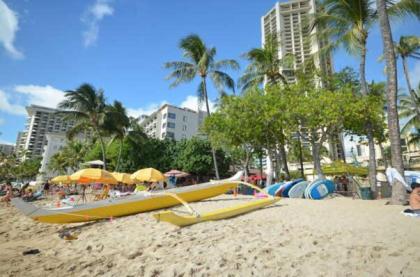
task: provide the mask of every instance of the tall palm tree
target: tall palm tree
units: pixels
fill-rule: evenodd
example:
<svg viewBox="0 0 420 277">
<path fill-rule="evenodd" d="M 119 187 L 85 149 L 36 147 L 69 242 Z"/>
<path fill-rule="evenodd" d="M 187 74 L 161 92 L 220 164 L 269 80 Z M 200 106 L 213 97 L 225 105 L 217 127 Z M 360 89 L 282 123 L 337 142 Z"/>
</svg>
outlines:
<svg viewBox="0 0 420 277">
<path fill-rule="evenodd" d="M 417 91 L 413 90 L 410 96 L 405 95 L 399 98 L 399 104 L 398 108 L 400 117 L 407 120 L 400 131 L 405 134 L 410 134 L 412 129 L 420 129 L 420 115 L 418 112 L 420 108 L 420 83 Z"/>
<path fill-rule="evenodd" d="M 401 150 L 401 145 L 399 121 L 397 106 L 397 93 L 398 89 L 397 78 L 397 73 L 396 56 L 393 45 L 393 41 L 391 28 L 388 13 L 392 15 L 403 16 L 409 14 L 413 14 L 419 17 L 420 15 L 420 3 L 416 0 L 402 0 L 390 11 L 387 7 L 389 3 L 387 0 L 376 0 L 377 9 L 383 44 L 383 50 L 386 63 L 387 85 L 387 104 L 389 137 L 391 144 L 391 160 L 392 166 L 398 170 L 403 176 L 404 172 L 404 169 Z M 397 182 L 393 186 L 391 204 L 403 204 L 406 200 L 405 189 L 401 183 Z"/>
<path fill-rule="evenodd" d="M 415 97 L 414 92 L 411 85 L 409 74 L 407 62 L 407 58 L 412 58 L 420 60 L 420 37 L 416 36 L 401 36 L 399 42 L 395 46 L 396 53 L 401 59 L 406 80 L 409 93 L 413 96 L 411 97 Z"/>
<path fill-rule="evenodd" d="M 194 78 L 199 77 L 200 81 L 198 89 L 198 95 L 199 101 L 205 102 L 208 117 L 210 114 L 210 110 L 208 101 L 207 80 L 208 76 L 212 80 L 213 84 L 221 95 L 225 95 L 224 88 L 230 89 L 234 92 L 235 86 L 235 82 L 227 73 L 222 70 L 227 69 L 231 69 L 235 70 L 239 69 L 239 65 L 236 61 L 231 59 L 225 60 L 215 61 L 216 52 L 216 48 L 214 47 L 209 48 L 199 36 L 195 34 L 193 34 L 183 38 L 180 42 L 179 47 L 183 52 L 183 56 L 186 60 L 180 61 L 169 62 L 165 64 L 165 68 L 172 70 L 167 79 L 174 79 L 170 87 L 175 87 L 182 83 L 187 83 L 193 81 Z M 219 179 L 219 175 L 214 147 L 212 147 L 212 153 L 215 170 L 216 178 Z"/>
<path fill-rule="evenodd" d="M 106 111 L 106 117 L 104 127 L 113 137 L 110 142 L 111 143 L 116 139 L 120 140 L 119 154 L 118 152 L 117 162 L 114 170 L 118 172 L 122 151 L 124 144 L 124 140 L 128 134 L 129 129 L 130 125 L 130 119 L 127 113 L 125 108 L 122 103 L 118 101 L 114 101 L 113 105 L 107 106 Z"/>
<path fill-rule="evenodd" d="M 106 103 L 103 90 L 96 90 L 92 85 L 84 83 L 75 90 L 66 91 L 65 98 L 58 106 L 62 111 L 66 119 L 72 119 L 76 121 L 75 126 L 69 131 L 72 133 L 77 133 L 82 131 L 88 129 L 92 132 L 94 137 L 99 140 L 101 148 L 102 156 L 105 170 L 106 168 L 106 148 L 104 138 L 105 135 L 104 124 L 106 112 Z"/>
<path fill-rule="evenodd" d="M 332 38 L 332 45 L 329 47 L 336 47 L 342 44 L 349 53 L 356 54 L 360 57 L 359 71 L 360 77 L 361 93 L 366 96 L 369 92 L 365 74 L 366 63 L 367 41 L 369 30 L 372 25 L 377 19 L 379 13 L 379 4 L 377 12 L 373 7 L 373 0 L 326 0 L 321 3 L 323 7 L 322 11 L 315 20 L 315 26 L 319 25 L 326 27 L 324 31 Z M 420 12 L 420 5 L 417 0 L 402 0 L 397 3 L 386 0 L 387 4 L 384 8 L 392 15 L 398 17 L 413 13 L 417 8 Z M 376 162 L 374 141 L 371 123 L 367 122 L 367 135 L 369 146 L 369 180 L 373 190 L 376 186 Z"/>
<path fill-rule="evenodd" d="M 323 2 L 322 14 L 321 12 L 315 20 L 315 24 L 323 26 L 326 33 L 332 38 L 331 47 L 336 47 L 343 45 L 348 52 L 360 57 L 359 69 L 361 93 L 366 96 L 368 93 L 368 87 L 365 73 L 366 63 L 367 41 L 370 27 L 375 19 L 375 11 L 372 5 L 372 0 L 327 0 Z M 372 127 L 369 121 L 366 127 L 369 150 L 369 181 L 373 190 L 376 188 L 376 166 L 375 147 Z"/>
<path fill-rule="evenodd" d="M 262 48 L 254 48 L 243 55 L 250 63 L 247 67 L 244 73 L 238 82 L 238 86 L 244 91 L 253 86 L 257 86 L 262 85 L 266 80 L 268 84 L 274 84 L 280 81 L 284 84 L 288 84 L 286 78 L 280 71 L 281 66 L 291 64 L 291 56 L 286 57 L 284 60 L 278 57 L 278 49 L 279 43 L 276 35 L 268 35 Z"/>
</svg>

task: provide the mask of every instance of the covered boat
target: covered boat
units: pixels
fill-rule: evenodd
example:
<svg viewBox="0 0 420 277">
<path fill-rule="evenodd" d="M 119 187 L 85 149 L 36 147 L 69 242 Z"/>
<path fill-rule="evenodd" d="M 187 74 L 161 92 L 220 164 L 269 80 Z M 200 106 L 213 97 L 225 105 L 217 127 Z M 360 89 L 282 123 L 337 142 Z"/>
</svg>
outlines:
<svg viewBox="0 0 420 277">
<path fill-rule="evenodd" d="M 37 221 L 47 223 L 67 223 L 84 222 L 123 216 L 144 212 L 170 207 L 181 204 L 183 201 L 188 202 L 198 201 L 223 194 L 235 188 L 243 173 L 239 171 L 236 175 L 228 179 L 216 181 L 184 187 L 154 192 L 147 194 L 139 194 L 131 195 L 119 198 L 110 198 L 94 202 L 70 206 L 66 206 L 50 208 L 39 207 L 26 202 L 19 198 L 12 199 L 12 204 L 26 215 Z"/>
</svg>

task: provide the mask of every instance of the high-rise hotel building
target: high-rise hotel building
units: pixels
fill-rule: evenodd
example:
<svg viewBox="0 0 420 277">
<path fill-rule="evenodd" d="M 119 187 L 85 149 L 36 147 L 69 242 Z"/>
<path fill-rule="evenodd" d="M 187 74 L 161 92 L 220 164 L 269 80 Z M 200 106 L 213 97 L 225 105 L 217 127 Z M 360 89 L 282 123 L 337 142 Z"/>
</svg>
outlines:
<svg viewBox="0 0 420 277">
<path fill-rule="evenodd" d="M 34 157 L 41 157 L 43 153 L 44 148 L 47 144 L 47 140 L 46 133 L 60 133 L 67 132 L 74 124 L 74 122 L 70 120 L 64 120 L 62 115 L 58 113 L 58 110 L 50 108 L 35 105 L 31 105 L 26 108 L 28 115 L 25 127 L 25 131 L 18 133 L 16 145 L 16 152 L 19 158 L 23 160 Z"/>
<path fill-rule="evenodd" d="M 310 23 L 316 11 L 316 5 L 315 0 L 292 0 L 287 2 L 277 2 L 271 10 L 261 18 L 262 44 L 264 44 L 269 35 L 276 36 L 279 42 L 278 53 L 278 58 L 283 59 L 291 54 L 293 58 L 289 68 L 283 67 L 279 69 L 286 78 L 289 83 L 294 83 L 296 80 L 293 72 L 308 61 L 313 58 L 316 67 L 323 69 L 325 73 L 331 70 L 331 58 L 329 54 L 321 54 L 319 50 L 323 46 L 321 40 L 317 35 L 317 28 L 311 28 Z"/>
</svg>

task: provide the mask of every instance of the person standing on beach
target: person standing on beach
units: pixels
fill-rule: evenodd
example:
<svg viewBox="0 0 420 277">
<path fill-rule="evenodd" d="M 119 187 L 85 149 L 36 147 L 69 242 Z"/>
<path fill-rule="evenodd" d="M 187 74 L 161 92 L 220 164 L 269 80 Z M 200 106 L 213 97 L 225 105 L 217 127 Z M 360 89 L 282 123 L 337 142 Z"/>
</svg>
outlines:
<svg viewBox="0 0 420 277">
<path fill-rule="evenodd" d="M 49 184 L 48 180 L 47 180 L 43 187 L 43 192 L 45 196 L 48 196 L 50 188 L 50 184 Z"/>
<path fill-rule="evenodd" d="M 9 205 L 9 201 L 10 203 L 12 196 L 13 198 L 13 190 L 12 186 L 10 182 L 9 181 L 6 185 L 6 195 L 1 198 L 0 201 L 2 202 L 6 202 L 7 204 L 8 207 Z"/>
</svg>

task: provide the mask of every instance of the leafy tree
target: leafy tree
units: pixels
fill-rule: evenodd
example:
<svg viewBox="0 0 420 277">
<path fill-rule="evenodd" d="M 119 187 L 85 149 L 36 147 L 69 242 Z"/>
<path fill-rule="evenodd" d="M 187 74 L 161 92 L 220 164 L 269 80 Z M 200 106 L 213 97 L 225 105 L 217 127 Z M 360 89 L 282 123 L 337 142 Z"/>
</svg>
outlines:
<svg viewBox="0 0 420 277">
<path fill-rule="evenodd" d="M 250 62 L 241 78 L 239 79 L 238 86 L 244 91 L 252 87 L 262 85 L 266 79 L 269 84 L 274 85 L 280 81 L 284 84 L 288 84 L 285 76 L 280 71 L 280 67 L 284 65 L 289 65 L 291 62 L 291 56 L 286 57 L 284 60 L 278 57 L 279 53 L 278 52 L 279 43 L 277 35 L 268 35 L 262 48 L 253 48 L 243 56 Z"/>
<path fill-rule="evenodd" d="M 388 12 L 391 15 L 404 16 L 408 14 L 415 14 L 418 18 L 420 15 L 420 3 L 415 0 L 401 0 L 396 6 L 393 11 L 387 10 L 389 1 L 385 0 L 376 0 L 376 4 L 383 43 L 383 50 L 386 63 L 387 85 L 387 104 L 389 137 L 391 144 L 391 160 L 392 166 L 396 168 L 404 176 L 404 168 L 401 151 L 401 146 L 399 122 L 397 107 L 397 93 L 398 89 L 397 78 L 397 74 L 396 57 L 393 45 L 393 41 Z M 404 186 L 398 182 L 393 185 L 391 204 L 401 204 L 405 202 L 406 196 Z"/>
<path fill-rule="evenodd" d="M 80 168 L 80 164 L 85 161 L 86 154 L 87 150 L 92 146 L 86 142 L 75 140 L 70 140 L 60 151 L 52 156 L 48 165 L 49 169 L 59 174 L 66 174 L 69 172 L 75 172 Z"/>
<path fill-rule="evenodd" d="M 39 171 L 41 164 L 41 160 L 43 160 L 39 157 L 34 157 L 21 162 L 15 169 L 15 175 L 18 179 L 25 180 L 30 180 L 36 177 L 36 176 L 39 172 Z"/>
<path fill-rule="evenodd" d="M 70 137 L 87 129 L 93 132 L 95 139 L 99 140 L 102 156 L 102 160 L 104 163 L 104 167 L 106 170 L 106 148 L 104 138 L 107 134 L 104 128 L 104 124 L 107 108 L 104 95 L 103 90 L 97 90 L 89 84 L 83 84 L 74 91 L 67 91 L 65 94 L 65 99 L 58 105 L 60 109 L 62 109 L 66 119 L 76 119 L 76 124 L 69 132 Z"/>
<path fill-rule="evenodd" d="M 396 53 L 401 59 L 406 80 L 409 93 L 413 98 L 414 101 L 416 99 L 416 95 L 412 88 L 410 80 L 408 67 L 407 63 L 407 59 L 410 58 L 420 60 L 420 37 L 416 36 L 401 36 L 399 42 L 395 46 Z M 420 110 L 418 112 L 420 115 Z"/>
<path fill-rule="evenodd" d="M 210 115 L 210 110 L 208 101 L 207 82 L 207 78 L 209 77 L 221 95 L 225 95 L 224 88 L 228 88 L 234 91 L 235 85 L 234 80 L 222 69 L 239 69 L 239 64 L 234 60 L 227 60 L 215 61 L 216 52 L 216 48 L 214 47 L 209 48 L 198 35 L 193 34 L 184 38 L 180 41 L 179 48 L 183 51 L 183 55 L 186 61 L 181 61 L 169 62 L 164 65 L 168 69 L 173 70 L 167 78 L 174 80 L 170 87 L 174 87 L 182 83 L 190 82 L 196 77 L 200 77 L 200 83 L 198 89 L 198 96 L 200 101 L 204 101 L 206 105 L 207 114 Z M 212 149 L 212 153 L 215 170 L 216 178 L 219 179 L 219 175 L 216 157 L 214 148 Z"/>
<path fill-rule="evenodd" d="M 420 83 L 419 83 L 417 91 L 412 90 L 411 96 L 404 95 L 400 97 L 399 106 L 399 114 L 401 118 L 406 120 L 406 122 L 403 126 L 401 130 L 403 134 L 409 135 L 413 128 L 417 130 L 420 129 L 420 115 L 418 111 L 420 110 Z"/>
<path fill-rule="evenodd" d="M 116 164 L 114 170 L 118 172 L 121 158 L 121 153 L 124 146 L 124 139 L 128 134 L 129 128 L 136 119 L 132 118 L 130 119 L 122 103 L 118 101 L 114 101 L 113 105 L 107 106 L 106 111 L 106 115 L 104 124 L 104 128 L 112 135 L 111 143 L 117 139 L 120 141 L 119 146 L 119 150 L 117 159 Z"/>
</svg>

